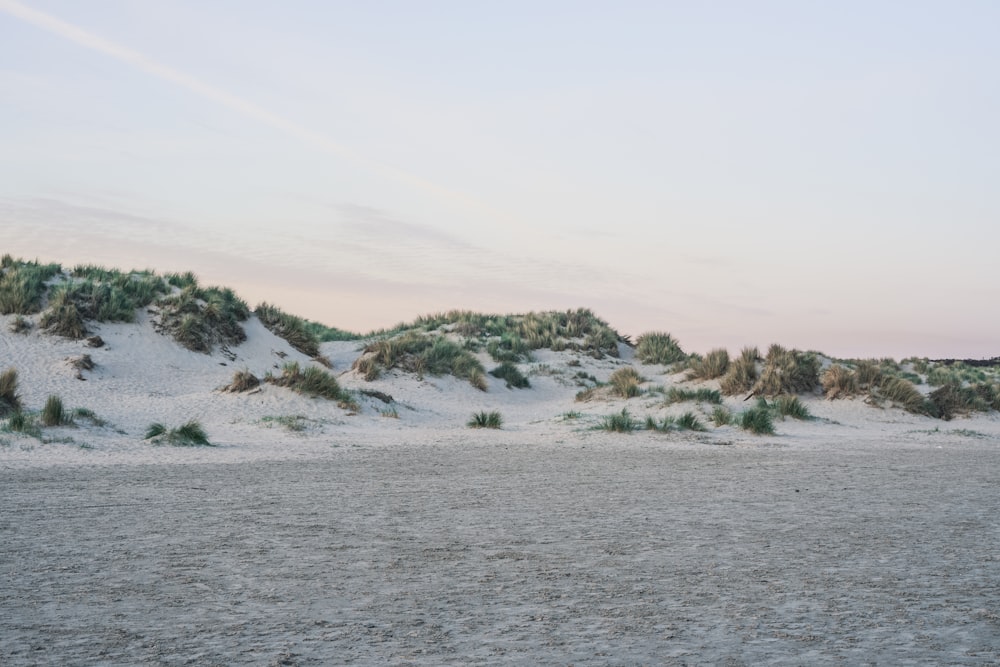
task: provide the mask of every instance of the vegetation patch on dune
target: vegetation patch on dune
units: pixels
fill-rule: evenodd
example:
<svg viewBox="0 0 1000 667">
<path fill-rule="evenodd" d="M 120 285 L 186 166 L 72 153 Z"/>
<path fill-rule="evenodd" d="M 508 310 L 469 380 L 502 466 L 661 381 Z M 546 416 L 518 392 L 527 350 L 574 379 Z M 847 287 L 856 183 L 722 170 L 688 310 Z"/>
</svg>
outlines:
<svg viewBox="0 0 1000 667">
<path fill-rule="evenodd" d="M 679 344 L 668 332 L 648 332 L 639 336 L 636 341 L 636 357 L 641 363 L 650 364 L 669 365 L 684 360 L 686 356 Z"/>
<path fill-rule="evenodd" d="M 403 334 L 369 343 L 352 367 L 370 381 L 377 379 L 382 372 L 396 368 L 422 376 L 427 375 L 438 376 L 449 375 L 469 381 L 476 388 L 485 391 L 487 387 L 484 368 L 472 353 L 456 342 L 442 335 L 424 334 L 414 331 L 410 331 Z"/>
<path fill-rule="evenodd" d="M 193 351 L 209 353 L 215 344 L 238 345 L 247 339 L 241 323 L 248 319 L 250 313 L 247 304 L 230 289 L 216 287 L 200 288 L 196 282 L 189 282 L 177 293 L 159 300 L 159 330 L 172 336 L 178 343 Z"/>
<path fill-rule="evenodd" d="M 741 352 L 740 356 L 728 364 L 726 372 L 720 381 L 720 389 L 722 393 L 729 396 L 747 393 L 751 391 L 758 379 L 757 362 L 760 357 L 759 350 L 755 347 L 746 347 Z"/>
<path fill-rule="evenodd" d="M 312 358 L 318 359 L 321 357 L 318 338 L 315 332 L 315 327 L 310 327 L 307 321 L 302 318 L 285 313 L 275 306 L 265 303 L 261 303 L 255 308 L 254 312 L 267 329 L 276 335 L 286 340 L 292 348 Z"/>
<path fill-rule="evenodd" d="M 154 444 L 169 444 L 177 446 L 213 446 L 209 440 L 206 432 L 198 420 L 191 420 L 180 426 L 169 429 L 161 423 L 157 422 L 150 424 L 147 428 L 144 439 L 150 441 Z"/>
<path fill-rule="evenodd" d="M 345 409 L 358 410 L 358 405 L 349 392 L 343 390 L 332 375 L 324 370 L 313 366 L 308 366 L 303 369 L 298 362 L 291 362 L 284 365 L 280 376 L 275 376 L 269 373 L 265 376 L 264 381 L 277 386 L 285 387 L 304 395 L 337 401 L 339 406 Z"/>
<path fill-rule="evenodd" d="M 503 421 L 501 413 L 497 411 L 483 411 L 473 414 L 472 418 L 467 422 L 467 426 L 471 428 L 484 428 L 497 429 L 501 428 Z"/>
</svg>

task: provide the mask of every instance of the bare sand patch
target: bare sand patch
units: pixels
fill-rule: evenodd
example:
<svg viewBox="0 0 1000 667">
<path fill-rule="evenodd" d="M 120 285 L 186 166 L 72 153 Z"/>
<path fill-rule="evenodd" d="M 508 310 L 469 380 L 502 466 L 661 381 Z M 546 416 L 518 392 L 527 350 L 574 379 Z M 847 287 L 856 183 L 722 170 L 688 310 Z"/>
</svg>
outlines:
<svg viewBox="0 0 1000 667">
<path fill-rule="evenodd" d="M 704 446 L 672 449 L 641 438 L 561 444 L 523 440 L 384 447 L 342 447 L 309 460 L 185 465 L 82 465 L 0 470 L 0 663 L 5 665 L 182 664 L 617 664 L 997 664 L 1000 651 L 1000 455 L 992 441 L 971 440 L 946 446 L 865 446 L 818 448 Z"/>
</svg>

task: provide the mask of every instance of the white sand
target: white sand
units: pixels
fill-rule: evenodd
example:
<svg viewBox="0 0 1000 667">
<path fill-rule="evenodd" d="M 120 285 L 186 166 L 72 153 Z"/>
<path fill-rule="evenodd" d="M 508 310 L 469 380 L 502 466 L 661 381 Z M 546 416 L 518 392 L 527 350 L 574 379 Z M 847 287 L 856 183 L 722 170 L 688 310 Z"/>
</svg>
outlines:
<svg viewBox="0 0 1000 667">
<path fill-rule="evenodd" d="M 25 404 L 36 411 L 52 393 L 70 406 L 91 408 L 113 426 L 45 429 L 46 441 L 4 433 L 0 450 L 0 664 L 868 664 L 998 664 L 1000 657 L 1000 421 L 996 413 L 945 422 L 852 401 L 806 400 L 816 422 L 778 421 L 776 436 L 757 437 L 727 426 L 704 433 L 610 435 L 590 427 L 625 406 L 637 416 L 666 414 L 659 397 L 577 403 L 572 375 L 581 370 L 603 380 L 624 361 L 597 361 L 572 353 L 538 352 L 530 390 L 508 390 L 494 377 L 486 394 L 452 378 L 417 378 L 397 373 L 369 384 L 348 371 L 358 344 L 325 344 L 344 387 L 378 389 L 396 398 L 399 420 L 381 416 L 382 402 L 365 398 L 360 415 L 271 386 L 249 396 L 215 392 L 243 367 L 260 375 L 288 360 L 308 361 L 253 320 L 235 359 L 191 353 L 153 332 L 149 324 L 100 326 L 105 349 L 37 334 L 14 335 L 0 316 L 0 368 L 17 367 Z M 150 421 L 177 425 L 199 418 L 216 448 L 152 446 L 141 438 Z M 463 424 L 477 410 L 499 410 L 506 420 L 502 431 L 468 430 Z M 99 366 L 79 381 L 64 359 L 89 352 Z M 303 414 L 310 428 L 296 434 L 264 418 Z M 656 367 L 639 367 L 656 385 L 677 382 Z"/>
</svg>

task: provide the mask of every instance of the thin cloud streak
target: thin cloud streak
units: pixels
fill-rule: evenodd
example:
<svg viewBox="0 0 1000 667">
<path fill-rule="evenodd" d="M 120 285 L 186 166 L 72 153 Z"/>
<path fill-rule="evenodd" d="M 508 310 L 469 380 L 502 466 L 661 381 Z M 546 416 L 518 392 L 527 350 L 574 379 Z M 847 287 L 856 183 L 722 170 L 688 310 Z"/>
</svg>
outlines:
<svg viewBox="0 0 1000 667">
<path fill-rule="evenodd" d="M 249 101 L 164 64 L 155 61 L 136 51 L 101 37 L 56 17 L 11 0 L 0 0 L 0 10 L 14 17 L 83 47 L 108 56 L 146 73 L 170 83 L 311 145 L 359 165 L 371 171 L 434 196 L 439 199 L 511 225 L 523 226 L 518 220 L 473 198 L 427 180 L 408 172 L 361 155 L 324 135 L 300 125 Z"/>
</svg>

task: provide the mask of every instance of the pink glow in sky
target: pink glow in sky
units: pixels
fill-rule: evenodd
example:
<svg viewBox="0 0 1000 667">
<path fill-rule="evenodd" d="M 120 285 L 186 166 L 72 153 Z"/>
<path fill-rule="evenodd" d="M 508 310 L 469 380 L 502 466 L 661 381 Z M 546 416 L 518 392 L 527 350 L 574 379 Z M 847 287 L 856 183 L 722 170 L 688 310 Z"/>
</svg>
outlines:
<svg viewBox="0 0 1000 667">
<path fill-rule="evenodd" d="M 52 261 L 197 272 L 204 282 L 232 285 L 252 304 L 264 300 L 330 325 L 364 331 L 451 308 L 498 312 L 590 307 L 624 333 L 670 330 L 689 351 L 780 343 L 841 356 L 1000 356 L 1000 285 L 995 264 L 1000 240 L 1000 128 L 998 5 L 990 2 L 705 3 L 453 2 L 257 2 L 0 0 L 0 252 Z"/>
</svg>

